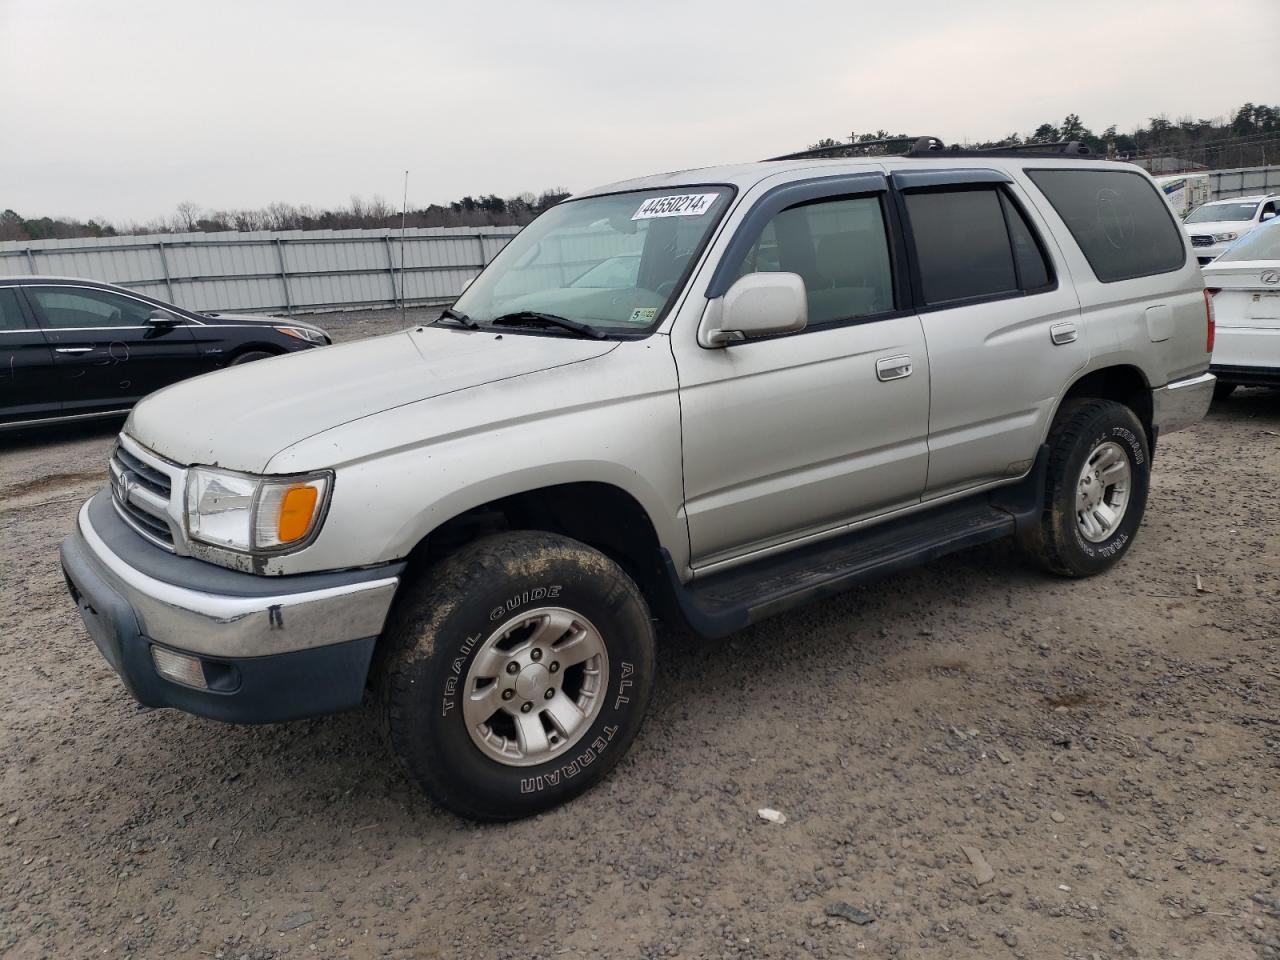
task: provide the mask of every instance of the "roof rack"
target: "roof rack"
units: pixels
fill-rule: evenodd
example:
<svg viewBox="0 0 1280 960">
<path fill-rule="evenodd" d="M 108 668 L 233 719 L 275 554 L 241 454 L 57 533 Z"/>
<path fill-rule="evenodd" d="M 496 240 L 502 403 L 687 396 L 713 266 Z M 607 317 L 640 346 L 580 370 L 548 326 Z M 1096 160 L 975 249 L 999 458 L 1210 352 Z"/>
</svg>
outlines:
<svg viewBox="0 0 1280 960">
<path fill-rule="evenodd" d="M 770 161 L 849 156 L 872 156 L 862 152 L 863 148 L 894 144 L 911 144 L 905 152 L 889 155 L 915 158 L 926 157 L 938 157 L 942 158 L 972 156 L 1033 155 L 1103 159 L 1100 155 L 1094 153 L 1088 145 L 1078 141 L 1062 141 L 1047 143 L 1008 144 L 989 148 L 965 148 L 957 146 L 948 147 L 939 138 L 928 136 L 916 137 L 898 137 L 820 147 L 769 158 L 766 162 Z"/>
<path fill-rule="evenodd" d="M 829 156 L 851 155 L 856 156 L 865 148 L 894 144 L 911 143 L 910 149 L 901 155 L 914 156 L 942 152 L 945 148 L 943 142 L 938 138 L 930 136 L 902 136 L 874 140 L 837 144 L 829 146 L 812 148 L 784 155 L 767 158 L 766 162 L 771 161 L 801 159 Z"/>
</svg>

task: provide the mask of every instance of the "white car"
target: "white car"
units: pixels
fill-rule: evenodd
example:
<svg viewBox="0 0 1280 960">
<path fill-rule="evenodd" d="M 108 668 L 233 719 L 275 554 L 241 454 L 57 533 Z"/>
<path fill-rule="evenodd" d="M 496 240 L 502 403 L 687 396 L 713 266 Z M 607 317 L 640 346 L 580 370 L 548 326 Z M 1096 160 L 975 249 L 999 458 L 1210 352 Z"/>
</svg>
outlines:
<svg viewBox="0 0 1280 960">
<path fill-rule="evenodd" d="M 1184 220 L 1184 228 L 1189 236 L 1199 263 L 1205 265 L 1224 253 L 1231 244 L 1247 234 L 1260 224 L 1276 217 L 1279 198 L 1274 195 L 1259 195 L 1211 201 L 1193 210 Z"/>
<path fill-rule="evenodd" d="M 1221 400 L 1239 386 L 1280 386 L 1280 219 L 1272 218 L 1269 222 L 1233 245 L 1219 258 L 1203 269 L 1207 291 L 1211 295 L 1216 324 L 1216 333 L 1210 370 L 1219 377 L 1214 396 Z"/>
</svg>

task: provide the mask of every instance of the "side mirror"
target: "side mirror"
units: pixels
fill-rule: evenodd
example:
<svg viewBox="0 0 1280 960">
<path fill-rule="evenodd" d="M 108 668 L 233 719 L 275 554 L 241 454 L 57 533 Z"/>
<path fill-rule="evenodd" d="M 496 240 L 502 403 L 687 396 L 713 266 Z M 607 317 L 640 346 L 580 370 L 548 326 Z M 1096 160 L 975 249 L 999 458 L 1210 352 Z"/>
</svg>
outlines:
<svg viewBox="0 0 1280 960">
<path fill-rule="evenodd" d="M 1264 212 L 1260 217 L 1261 222 L 1265 222 L 1273 219 L 1278 215 L 1274 212 Z"/>
<path fill-rule="evenodd" d="M 722 297 L 712 301 L 703 322 L 701 341 L 704 346 L 721 346 L 748 339 L 801 331 L 807 326 L 807 297 L 804 282 L 798 274 L 784 272 L 751 273 L 736 281 Z"/>
<path fill-rule="evenodd" d="M 167 326 L 172 325 L 178 322 L 177 318 L 171 314 L 161 309 L 156 309 L 151 312 L 147 319 L 147 324 L 151 326 Z"/>
</svg>

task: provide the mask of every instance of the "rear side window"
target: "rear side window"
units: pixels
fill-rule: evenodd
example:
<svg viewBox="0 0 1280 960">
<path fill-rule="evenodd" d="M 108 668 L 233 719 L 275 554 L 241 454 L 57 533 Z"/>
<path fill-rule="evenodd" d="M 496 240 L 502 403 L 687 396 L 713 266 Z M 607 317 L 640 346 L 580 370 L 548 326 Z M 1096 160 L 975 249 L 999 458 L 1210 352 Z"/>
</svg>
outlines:
<svg viewBox="0 0 1280 960">
<path fill-rule="evenodd" d="M 960 301 L 1003 297 L 1038 291 L 1052 285 L 1052 275 L 1040 245 L 1018 207 L 1000 189 L 988 187 L 905 193 L 904 197 L 919 269 L 924 300 L 930 307 Z"/>
<path fill-rule="evenodd" d="M 1063 169 L 1059 170 L 1026 170 L 1028 175 L 1061 217 L 1084 254 L 1099 281 L 1112 282 L 1160 274 L 1180 269 L 1184 265 L 1186 254 L 1181 228 L 1175 223 L 1169 208 L 1151 182 L 1141 174 L 1110 170 Z"/>
<path fill-rule="evenodd" d="M 0 287 L 0 331 L 7 330 L 20 330 L 28 327 L 20 308 L 15 289 L 8 287 Z"/>
</svg>

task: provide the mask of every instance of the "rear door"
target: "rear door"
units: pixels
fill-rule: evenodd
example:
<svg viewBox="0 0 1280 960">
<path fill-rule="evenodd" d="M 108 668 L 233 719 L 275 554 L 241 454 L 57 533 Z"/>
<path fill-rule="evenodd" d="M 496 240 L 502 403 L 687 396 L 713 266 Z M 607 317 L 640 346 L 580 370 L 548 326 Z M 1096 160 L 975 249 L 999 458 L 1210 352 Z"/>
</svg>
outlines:
<svg viewBox="0 0 1280 960">
<path fill-rule="evenodd" d="M 43 334 L 35 322 L 16 286 L 0 286 L 0 424 L 42 419 L 58 415 L 61 404 L 53 364 L 53 356 Z"/>
<path fill-rule="evenodd" d="M 929 461 L 925 500 L 1023 475 L 1030 469 L 1058 397 L 1089 358 L 1078 301 L 1059 252 L 1017 185 L 1000 170 L 906 170 L 895 174 L 914 262 L 913 287 L 928 350 L 930 386 Z"/>
<path fill-rule="evenodd" d="M 29 285 L 24 288 L 52 350 L 57 376 L 62 386 L 64 414 L 126 408 L 150 392 L 199 372 L 197 349 L 184 318 L 176 314 L 172 323 L 151 323 L 149 317 L 158 309 L 154 304 L 102 288 L 70 285 Z"/>
</svg>

